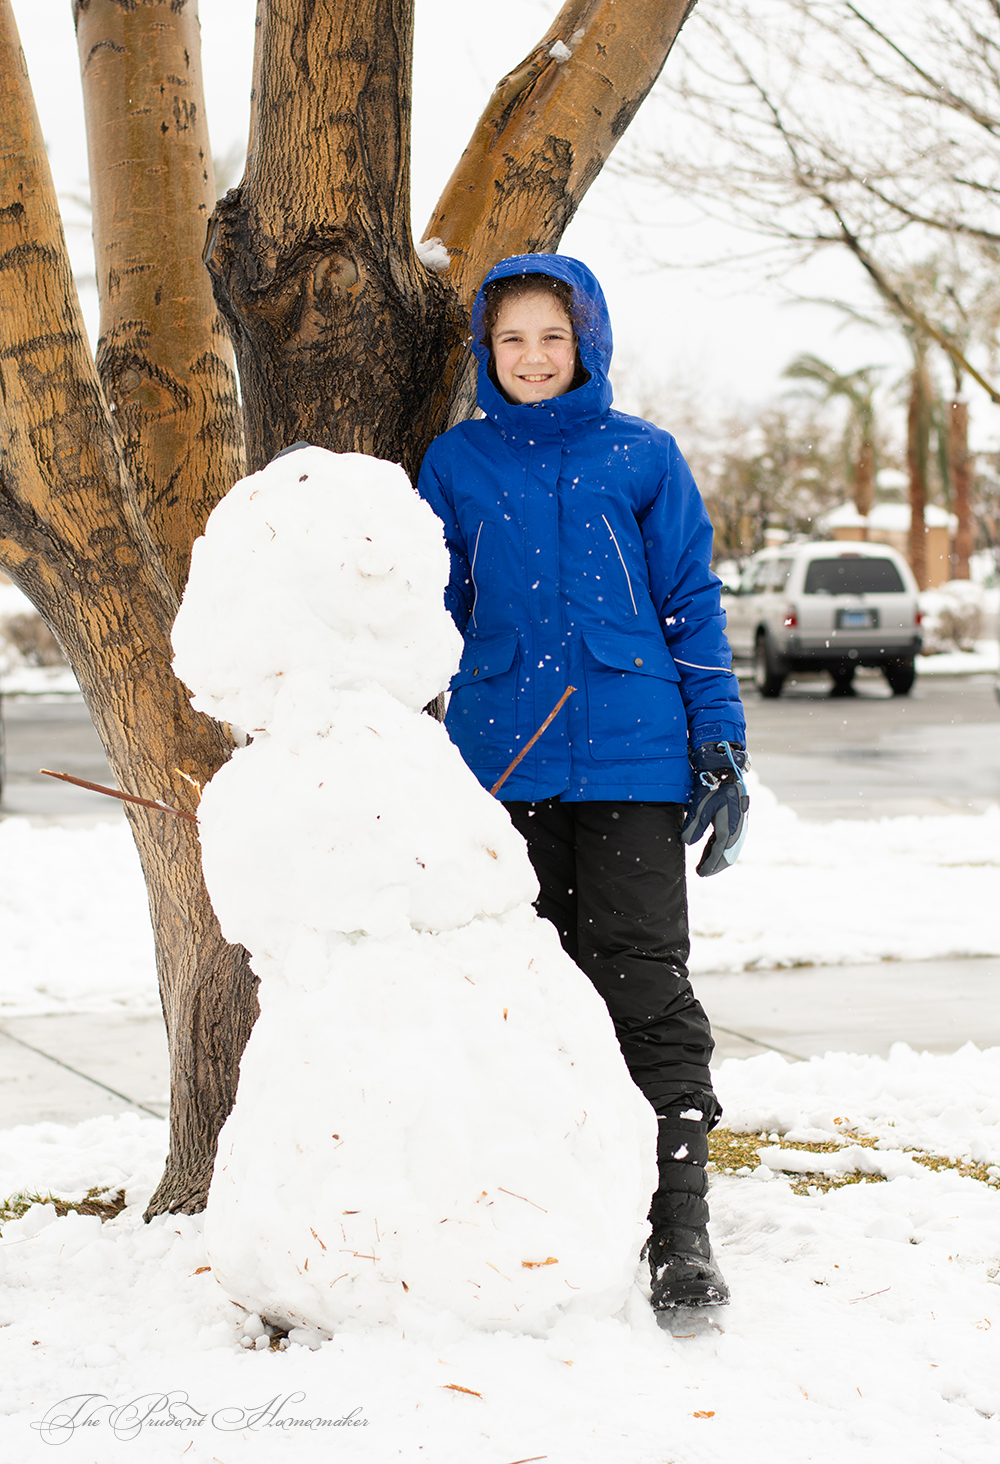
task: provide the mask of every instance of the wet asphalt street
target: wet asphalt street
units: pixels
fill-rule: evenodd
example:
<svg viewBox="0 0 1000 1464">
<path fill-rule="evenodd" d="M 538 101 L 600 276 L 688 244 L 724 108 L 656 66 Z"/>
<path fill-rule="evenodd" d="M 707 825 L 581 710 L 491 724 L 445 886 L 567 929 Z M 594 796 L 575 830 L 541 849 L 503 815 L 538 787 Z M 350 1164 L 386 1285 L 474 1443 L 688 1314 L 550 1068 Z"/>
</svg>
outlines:
<svg viewBox="0 0 1000 1464">
<path fill-rule="evenodd" d="M 780 699 L 762 699 L 749 682 L 741 683 L 748 723 L 748 740 L 755 767 L 764 785 L 807 818 L 855 818 L 979 811 L 1000 799 L 1000 708 L 990 675 L 920 677 L 909 697 L 892 697 L 878 671 L 860 671 L 855 679 L 856 696 L 832 698 L 828 676 L 790 679 Z"/>
<path fill-rule="evenodd" d="M 879 673 L 860 671 L 856 678 L 856 696 L 832 698 L 827 676 L 790 680 L 779 700 L 762 699 L 748 680 L 741 681 L 754 766 L 764 783 L 805 817 L 818 819 L 980 811 L 1000 798 L 1000 708 L 990 675 L 922 677 L 908 697 L 892 697 Z M 121 817 L 120 806 L 112 800 L 40 777 L 38 768 L 47 767 L 106 784 L 112 781 L 100 743 L 81 700 L 39 703 L 28 698 L 3 702 L 7 737 L 7 784 L 0 813 L 65 818 Z"/>
<path fill-rule="evenodd" d="M 40 767 L 60 771 L 94 782 L 115 786 L 103 749 L 85 706 L 79 696 L 43 702 L 29 697 L 14 699 L 4 697 L 2 709 L 6 738 L 6 781 L 0 801 L 0 815 L 29 815 L 35 818 L 53 818 L 61 822 L 123 817 L 118 801 L 40 776 Z"/>
</svg>

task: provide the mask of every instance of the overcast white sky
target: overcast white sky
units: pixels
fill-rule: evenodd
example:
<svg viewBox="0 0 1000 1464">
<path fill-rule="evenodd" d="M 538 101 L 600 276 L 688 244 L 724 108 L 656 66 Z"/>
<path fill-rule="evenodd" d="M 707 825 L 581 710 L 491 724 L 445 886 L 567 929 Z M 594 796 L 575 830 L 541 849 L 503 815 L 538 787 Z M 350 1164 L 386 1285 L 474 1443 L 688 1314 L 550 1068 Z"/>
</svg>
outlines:
<svg viewBox="0 0 1000 1464">
<path fill-rule="evenodd" d="M 847 370 L 872 362 L 906 363 L 891 337 L 854 329 L 842 330 L 835 312 L 819 306 L 785 304 L 780 293 L 737 271 L 652 271 L 649 258 L 674 252 L 687 258 L 716 257 L 735 241 L 717 226 L 677 227 L 663 211 L 657 225 L 630 222 L 629 215 L 650 210 L 647 193 L 604 174 L 597 180 L 563 242 L 563 249 L 586 260 L 602 280 L 612 310 L 618 358 L 636 375 L 668 379 L 691 373 L 710 400 L 759 402 L 787 388 L 780 374 L 795 354 L 808 349 Z M 413 194 L 415 225 L 418 237 L 494 83 L 531 48 L 560 6 L 554 0 L 417 0 L 414 113 Z M 71 0 L 13 0 L 58 189 L 64 197 L 86 191 L 86 148 Z M 256 0 L 200 0 L 206 97 L 214 153 L 218 158 L 245 141 Z M 829 255 L 800 283 L 803 293 L 868 298 L 851 266 Z M 71 247 L 78 272 L 91 267 L 86 216 L 67 201 L 65 210 Z M 92 323 L 96 314 L 93 297 L 85 303 Z"/>
</svg>

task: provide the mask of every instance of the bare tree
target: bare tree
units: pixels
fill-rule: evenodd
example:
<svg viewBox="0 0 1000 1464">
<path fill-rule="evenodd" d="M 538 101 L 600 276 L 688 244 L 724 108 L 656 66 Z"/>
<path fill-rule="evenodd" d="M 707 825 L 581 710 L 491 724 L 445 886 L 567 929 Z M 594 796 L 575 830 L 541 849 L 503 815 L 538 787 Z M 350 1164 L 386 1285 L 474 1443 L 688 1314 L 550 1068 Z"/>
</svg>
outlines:
<svg viewBox="0 0 1000 1464">
<path fill-rule="evenodd" d="M 900 280 L 912 263 L 947 245 L 960 252 L 972 291 L 996 275 L 1000 246 L 995 215 L 1000 189 L 1000 15 L 994 0 L 881 0 L 872 17 L 862 0 L 759 0 L 751 7 L 734 0 L 719 0 L 690 26 L 681 62 L 659 94 L 671 120 L 659 129 L 672 143 L 632 154 L 629 167 L 717 218 L 724 218 L 767 241 L 759 263 L 783 271 L 831 247 L 850 252 L 888 306 L 946 353 L 999 404 L 1000 390 L 968 356 L 977 333 L 959 342 L 946 321 L 924 309 Z M 988 323 L 980 334 L 995 339 Z"/>
<path fill-rule="evenodd" d="M 194 812 L 204 784 L 231 753 L 229 730 L 194 712 L 171 670 L 170 631 L 193 542 L 213 505 L 237 477 L 295 439 L 390 457 L 415 469 L 429 440 L 468 405 L 467 313 L 477 282 L 496 259 L 521 249 L 551 250 L 654 81 L 691 7 L 687 0 L 569 0 L 525 60 L 500 81 L 435 212 L 431 230 L 450 250 L 450 266 L 438 274 L 420 262 L 409 227 L 409 128 L 413 0 L 259 0 L 250 150 L 243 180 L 215 210 L 210 146 L 205 124 L 196 0 L 74 0 L 88 127 L 102 323 L 96 365 L 87 345 L 41 133 L 9 0 L 0 0 L 0 414 L 0 562 L 43 615 L 69 657 L 121 788 Z M 225 945 L 204 889 L 194 823 L 132 807 L 128 812 L 148 886 L 171 1061 L 170 1154 L 149 1212 L 199 1209 L 205 1202 L 219 1129 L 233 1101 L 238 1060 L 256 1014 L 255 984 L 243 951 Z M 201 262 L 203 248 L 241 374 L 241 405 L 229 341 Z"/>
</svg>

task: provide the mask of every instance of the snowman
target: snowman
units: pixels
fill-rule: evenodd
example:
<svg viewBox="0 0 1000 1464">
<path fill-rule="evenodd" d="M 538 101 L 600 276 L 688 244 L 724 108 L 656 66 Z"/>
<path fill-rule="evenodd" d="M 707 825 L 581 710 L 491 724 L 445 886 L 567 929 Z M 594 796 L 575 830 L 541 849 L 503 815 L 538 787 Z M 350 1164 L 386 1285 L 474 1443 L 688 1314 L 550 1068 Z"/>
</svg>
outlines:
<svg viewBox="0 0 1000 1464">
<path fill-rule="evenodd" d="M 190 579 L 174 629 L 175 666 L 198 708 L 249 734 L 203 792 L 199 818 L 206 882 L 226 939 L 246 946 L 259 981 L 260 1015 L 243 1056 L 236 1104 L 221 1133 L 204 1226 L 213 1273 L 234 1300 L 273 1324 L 329 1335 L 350 1325 L 412 1326 L 446 1312 L 473 1327 L 539 1333 L 567 1310 L 603 1317 L 620 1311 L 633 1285 L 655 1174 L 655 1115 L 628 1076 L 605 1005 L 530 904 L 538 889 L 524 846 L 501 804 L 481 788 L 439 723 L 421 711 L 448 683 L 459 662 L 462 641 L 442 604 L 449 562 L 440 524 L 397 465 L 303 446 L 233 487 L 194 546 Z"/>
</svg>

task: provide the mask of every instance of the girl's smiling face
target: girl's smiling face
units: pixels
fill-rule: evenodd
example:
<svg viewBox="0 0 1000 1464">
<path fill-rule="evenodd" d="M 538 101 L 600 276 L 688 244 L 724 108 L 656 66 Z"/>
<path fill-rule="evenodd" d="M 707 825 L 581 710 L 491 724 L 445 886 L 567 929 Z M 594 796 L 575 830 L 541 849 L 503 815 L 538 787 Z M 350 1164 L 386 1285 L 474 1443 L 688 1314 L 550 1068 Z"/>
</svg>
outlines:
<svg viewBox="0 0 1000 1464">
<path fill-rule="evenodd" d="M 556 397 L 572 389 L 576 365 L 576 337 L 568 315 L 551 293 L 540 291 L 506 300 L 501 304 L 492 336 L 492 349 L 497 379 L 501 387 L 514 403 L 527 404 Z"/>
</svg>

